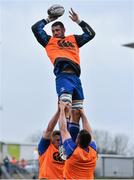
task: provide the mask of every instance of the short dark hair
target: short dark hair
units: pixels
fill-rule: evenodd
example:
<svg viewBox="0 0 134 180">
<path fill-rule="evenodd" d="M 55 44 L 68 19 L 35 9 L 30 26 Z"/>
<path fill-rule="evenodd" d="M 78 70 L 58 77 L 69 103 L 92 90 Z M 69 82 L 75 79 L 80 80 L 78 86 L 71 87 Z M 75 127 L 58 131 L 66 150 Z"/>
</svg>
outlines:
<svg viewBox="0 0 134 180">
<path fill-rule="evenodd" d="M 60 131 L 58 130 L 54 130 L 52 134 L 52 138 L 53 137 L 57 135 L 61 136 L 60 135 Z"/>
<path fill-rule="evenodd" d="M 82 148 L 87 148 L 88 147 L 90 142 L 91 142 L 91 136 L 89 132 L 86 130 L 84 129 L 80 131 L 78 137 L 79 146 Z"/>
<path fill-rule="evenodd" d="M 63 23 L 61 21 L 57 21 L 53 23 L 51 27 L 58 26 L 58 24 L 61 28 L 65 28 Z"/>
</svg>

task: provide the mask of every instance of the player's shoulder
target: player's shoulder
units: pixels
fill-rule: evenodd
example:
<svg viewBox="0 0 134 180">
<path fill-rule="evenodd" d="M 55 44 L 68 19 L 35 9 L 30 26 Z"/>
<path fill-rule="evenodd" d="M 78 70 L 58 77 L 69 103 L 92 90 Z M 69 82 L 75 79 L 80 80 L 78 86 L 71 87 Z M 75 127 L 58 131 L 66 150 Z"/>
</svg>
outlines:
<svg viewBox="0 0 134 180">
<path fill-rule="evenodd" d="M 89 146 L 95 150 L 96 152 L 97 148 L 96 141 L 94 140 L 92 140 L 89 144 Z"/>
</svg>

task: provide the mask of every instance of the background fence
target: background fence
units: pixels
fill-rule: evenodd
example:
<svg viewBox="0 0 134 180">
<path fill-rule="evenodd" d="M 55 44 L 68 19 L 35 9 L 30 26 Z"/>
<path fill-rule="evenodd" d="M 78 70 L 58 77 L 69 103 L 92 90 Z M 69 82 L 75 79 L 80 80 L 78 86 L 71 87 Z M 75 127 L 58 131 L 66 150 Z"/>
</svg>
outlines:
<svg viewBox="0 0 134 180">
<path fill-rule="evenodd" d="M 97 178 L 101 177 L 114 178 L 125 178 L 123 179 L 130 178 L 134 178 L 134 157 L 130 157 L 114 155 L 98 155 L 98 159 L 97 164 L 96 171 L 95 173 Z"/>
</svg>

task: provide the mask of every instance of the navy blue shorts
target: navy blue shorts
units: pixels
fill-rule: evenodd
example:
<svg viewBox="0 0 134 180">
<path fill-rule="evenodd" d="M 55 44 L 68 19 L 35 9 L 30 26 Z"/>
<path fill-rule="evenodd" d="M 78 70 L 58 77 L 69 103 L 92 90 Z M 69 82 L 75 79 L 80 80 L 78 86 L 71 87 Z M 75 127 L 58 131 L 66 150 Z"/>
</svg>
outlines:
<svg viewBox="0 0 134 180">
<path fill-rule="evenodd" d="M 72 95 L 72 100 L 83 100 L 84 98 L 83 90 L 82 88 L 81 81 L 77 75 L 68 73 L 63 73 L 59 74 L 56 78 L 56 90 L 59 98 L 62 95 L 60 94 L 67 93 Z"/>
</svg>

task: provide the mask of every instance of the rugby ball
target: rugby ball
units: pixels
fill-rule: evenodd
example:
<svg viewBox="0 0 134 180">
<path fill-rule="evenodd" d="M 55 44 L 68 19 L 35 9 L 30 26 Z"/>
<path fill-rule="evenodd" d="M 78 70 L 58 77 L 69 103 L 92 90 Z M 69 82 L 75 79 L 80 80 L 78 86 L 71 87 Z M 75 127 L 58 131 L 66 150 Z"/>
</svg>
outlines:
<svg viewBox="0 0 134 180">
<path fill-rule="evenodd" d="M 47 12 L 50 17 L 59 17 L 63 15 L 65 11 L 64 7 L 60 5 L 56 4 L 52 5 L 52 6 L 48 8 Z"/>
</svg>

